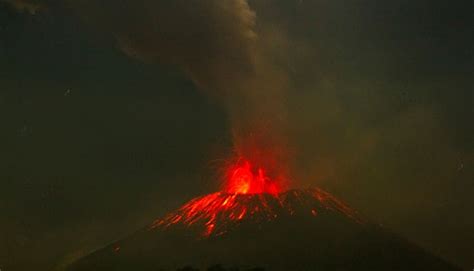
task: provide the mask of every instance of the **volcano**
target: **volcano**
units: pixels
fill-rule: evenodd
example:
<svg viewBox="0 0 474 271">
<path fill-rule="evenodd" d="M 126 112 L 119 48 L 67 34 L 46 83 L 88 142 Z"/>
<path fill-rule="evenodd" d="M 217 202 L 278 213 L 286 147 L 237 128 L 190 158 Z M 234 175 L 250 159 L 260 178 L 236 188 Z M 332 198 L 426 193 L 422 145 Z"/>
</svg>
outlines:
<svg viewBox="0 0 474 271">
<path fill-rule="evenodd" d="M 259 267 L 265 270 L 459 270 L 453 266 L 376 224 L 369 221 L 332 195 L 320 189 L 291 190 L 277 193 L 272 187 L 271 193 L 240 193 L 218 192 L 193 199 L 178 209 L 125 239 L 109 245 L 81 259 L 68 268 L 73 271 L 108 270 L 133 270 L 137 271 L 176 270 L 184 266 L 191 266 L 205 270 L 210 266 L 219 264 L 232 270 L 247 270 L 252 267 Z"/>
</svg>

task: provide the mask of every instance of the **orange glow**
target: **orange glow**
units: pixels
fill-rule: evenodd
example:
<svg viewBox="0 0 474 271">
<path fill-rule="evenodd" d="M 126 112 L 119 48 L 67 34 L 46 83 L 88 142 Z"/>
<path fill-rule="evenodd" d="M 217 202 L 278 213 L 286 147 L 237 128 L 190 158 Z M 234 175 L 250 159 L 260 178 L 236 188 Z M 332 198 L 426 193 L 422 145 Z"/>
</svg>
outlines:
<svg viewBox="0 0 474 271">
<path fill-rule="evenodd" d="M 227 175 L 226 192 L 233 194 L 254 194 L 267 193 L 275 195 L 282 191 L 281 186 L 279 180 L 272 179 L 268 176 L 266 171 L 262 168 L 258 167 L 253 167 L 249 161 L 244 160 L 238 162 L 234 165 L 229 168 Z"/>
</svg>

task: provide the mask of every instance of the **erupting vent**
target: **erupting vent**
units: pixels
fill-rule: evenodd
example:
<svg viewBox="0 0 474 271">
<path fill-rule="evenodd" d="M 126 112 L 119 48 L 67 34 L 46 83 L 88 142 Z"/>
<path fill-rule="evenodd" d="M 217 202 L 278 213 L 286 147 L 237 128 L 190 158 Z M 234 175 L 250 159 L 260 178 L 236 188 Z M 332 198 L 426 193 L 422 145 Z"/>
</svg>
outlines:
<svg viewBox="0 0 474 271">
<path fill-rule="evenodd" d="M 272 179 L 268 176 L 266 171 L 262 168 L 254 168 L 248 160 L 242 160 L 230 167 L 227 173 L 227 177 L 226 192 L 233 194 L 256 194 L 267 193 L 275 195 L 281 192 L 281 180 L 276 179 Z"/>
</svg>

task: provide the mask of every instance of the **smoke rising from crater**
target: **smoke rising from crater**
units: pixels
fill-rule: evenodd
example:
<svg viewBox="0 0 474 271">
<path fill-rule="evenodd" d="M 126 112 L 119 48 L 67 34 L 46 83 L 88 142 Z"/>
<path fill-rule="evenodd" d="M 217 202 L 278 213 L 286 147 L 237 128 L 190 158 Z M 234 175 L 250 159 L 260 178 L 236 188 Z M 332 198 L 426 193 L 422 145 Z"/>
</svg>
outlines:
<svg viewBox="0 0 474 271">
<path fill-rule="evenodd" d="M 100 31 L 106 36 L 113 36 L 119 48 L 129 56 L 150 63 L 165 63 L 179 67 L 195 84 L 198 88 L 220 102 L 227 110 L 233 137 L 235 156 L 248 158 L 269 171 L 286 172 L 287 141 L 285 135 L 286 119 L 285 92 L 287 88 L 287 74 L 274 60 L 281 52 L 280 48 L 275 50 L 275 45 L 280 46 L 285 37 L 275 30 L 265 31 L 265 26 L 257 23 L 257 15 L 251 8 L 246 0 L 98 0 L 67 0 L 63 4 L 72 10 L 87 23 Z M 13 5 L 53 6 L 48 0 L 4 0 Z"/>
<path fill-rule="evenodd" d="M 93 25 L 99 26 L 105 31 L 114 35 L 120 48 L 129 56 L 148 62 L 162 62 L 178 66 L 200 89 L 221 101 L 228 111 L 232 129 L 237 155 L 250 157 L 257 163 L 270 168 L 283 164 L 282 160 L 285 155 L 286 142 L 283 130 L 285 119 L 284 93 L 286 88 L 286 74 L 269 60 L 268 35 L 257 31 L 257 16 L 245 0 L 185 0 L 163 1 L 139 0 L 101 0 L 79 0 L 70 2 L 83 18 Z"/>
</svg>

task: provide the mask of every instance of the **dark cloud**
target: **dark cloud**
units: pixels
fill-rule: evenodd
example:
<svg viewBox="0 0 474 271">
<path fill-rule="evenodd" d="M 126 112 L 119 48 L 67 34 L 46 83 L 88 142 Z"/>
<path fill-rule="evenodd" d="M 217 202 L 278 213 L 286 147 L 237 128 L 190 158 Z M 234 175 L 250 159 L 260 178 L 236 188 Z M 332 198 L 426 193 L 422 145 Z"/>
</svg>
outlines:
<svg viewBox="0 0 474 271">
<path fill-rule="evenodd" d="M 147 62 L 169 63 L 178 67 L 204 92 L 209 94 L 226 108 L 231 125 L 237 155 L 243 156 L 267 167 L 286 164 L 286 144 L 285 134 L 286 122 L 285 93 L 288 87 L 285 67 L 275 61 L 283 51 L 277 47 L 284 43 L 285 35 L 274 29 L 267 29 L 262 21 L 257 29 L 257 16 L 246 0 L 186 0 L 164 1 L 142 0 L 68 0 L 63 5 L 73 10 L 87 23 L 107 36 L 112 36 L 121 50 L 129 56 Z"/>
<path fill-rule="evenodd" d="M 33 15 L 37 13 L 37 12 L 45 9 L 45 7 L 40 3 L 35 1 L 23 0 L 1 0 L 0 2 L 2 2 L 6 3 L 10 5 L 17 10 L 21 12 L 27 12 Z"/>
<path fill-rule="evenodd" d="M 274 56 L 271 52 L 275 37 L 262 28 L 256 29 L 257 19 L 255 12 L 251 9 L 246 0 L 200 0 L 152 1 L 148 0 L 130 1 L 107 1 L 77 0 L 69 3 L 90 24 L 99 27 L 106 33 L 112 34 L 116 38 L 118 45 L 127 55 L 148 62 L 163 62 L 178 66 L 191 78 L 200 89 L 218 99 L 227 110 L 234 136 L 235 147 L 238 154 L 271 168 L 284 157 L 285 136 L 282 127 L 286 126 L 284 122 L 286 110 L 282 104 L 287 86 L 285 71 L 273 62 Z M 266 161 L 266 157 L 271 157 L 276 161 Z"/>
<path fill-rule="evenodd" d="M 256 16 L 254 12 L 248 5 L 246 0 L 228 0 L 224 1 L 210 0 L 175 1 L 129 0 L 114 1 L 110 0 L 67 0 L 62 3 L 62 7 L 71 8 L 85 21 L 97 29 L 102 30 L 104 35 L 113 35 L 120 49 L 130 56 L 148 62 L 162 62 L 177 65 L 198 85 L 204 89 L 215 92 L 225 92 L 236 88 L 235 84 L 255 73 L 257 33 L 255 31 Z M 1 0 L 19 10 L 24 10 L 34 13 L 45 7 L 53 5 L 46 0 Z"/>
<path fill-rule="evenodd" d="M 70 3 L 86 21 L 115 36 L 121 49 L 130 56 L 149 62 L 155 61 L 171 63 L 180 67 L 192 78 L 195 83 L 204 88 L 213 91 L 225 92 L 237 82 L 254 72 L 255 50 L 257 35 L 254 28 L 255 24 L 255 14 L 250 8 L 245 0 L 228 0 L 224 1 L 208 0 L 202 0 L 152 1 L 148 0 L 128 1 L 120 1 L 104 0 L 100 1 L 84 0 L 77 0 Z"/>
</svg>

